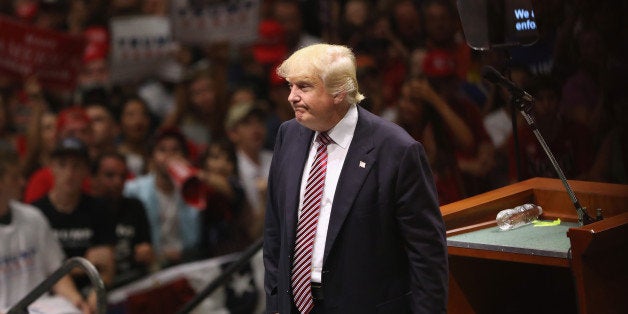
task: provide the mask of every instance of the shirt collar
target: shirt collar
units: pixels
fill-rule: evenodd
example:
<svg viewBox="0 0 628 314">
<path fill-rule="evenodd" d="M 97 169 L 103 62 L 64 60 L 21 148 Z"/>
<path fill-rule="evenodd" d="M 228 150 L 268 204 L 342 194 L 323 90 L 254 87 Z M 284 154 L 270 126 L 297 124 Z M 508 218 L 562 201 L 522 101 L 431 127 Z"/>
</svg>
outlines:
<svg viewBox="0 0 628 314">
<path fill-rule="evenodd" d="M 338 145 L 343 149 L 347 149 L 351 141 L 357 124 L 358 118 L 358 112 L 356 104 L 352 104 L 347 112 L 343 118 L 331 129 L 327 132 L 330 138 Z M 314 137 L 315 139 L 319 132 L 316 132 Z"/>
</svg>

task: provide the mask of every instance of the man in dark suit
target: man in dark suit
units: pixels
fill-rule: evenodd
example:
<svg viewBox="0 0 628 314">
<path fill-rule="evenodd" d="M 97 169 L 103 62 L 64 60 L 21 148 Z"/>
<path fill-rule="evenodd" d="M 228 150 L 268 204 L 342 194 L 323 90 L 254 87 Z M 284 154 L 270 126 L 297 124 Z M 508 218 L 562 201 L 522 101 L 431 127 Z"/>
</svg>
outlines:
<svg viewBox="0 0 628 314">
<path fill-rule="evenodd" d="M 265 286 L 268 313 L 446 313 L 448 275 L 445 231 L 430 168 L 423 147 L 399 127 L 368 112 L 356 105 L 364 97 L 359 93 L 355 70 L 355 59 L 350 50 L 342 46 L 319 44 L 300 49 L 288 58 L 276 71 L 289 82 L 290 90 L 289 100 L 296 118 L 283 124 L 278 133 L 269 179 L 269 190 L 264 239 Z"/>
</svg>

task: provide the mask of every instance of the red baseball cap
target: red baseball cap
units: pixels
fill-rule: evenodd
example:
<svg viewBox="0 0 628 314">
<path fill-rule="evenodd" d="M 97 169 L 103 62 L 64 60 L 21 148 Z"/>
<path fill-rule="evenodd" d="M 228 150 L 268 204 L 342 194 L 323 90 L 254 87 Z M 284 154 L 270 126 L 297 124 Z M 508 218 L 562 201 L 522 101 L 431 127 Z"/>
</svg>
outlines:
<svg viewBox="0 0 628 314">
<path fill-rule="evenodd" d="M 69 125 L 79 123 L 84 123 L 89 124 L 91 121 L 84 108 L 80 107 L 69 107 L 59 112 L 56 125 L 57 131 L 59 132 L 64 129 Z"/>
</svg>

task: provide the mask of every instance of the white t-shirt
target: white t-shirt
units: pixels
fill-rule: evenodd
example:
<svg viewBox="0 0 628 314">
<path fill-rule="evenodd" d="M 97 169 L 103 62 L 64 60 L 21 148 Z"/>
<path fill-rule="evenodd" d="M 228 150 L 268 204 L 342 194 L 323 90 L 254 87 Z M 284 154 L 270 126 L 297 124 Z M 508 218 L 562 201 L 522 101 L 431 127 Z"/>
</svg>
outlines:
<svg viewBox="0 0 628 314">
<path fill-rule="evenodd" d="M 20 300 L 42 281 L 61 266 L 65 257 L 60 245 L 44 215 L 36 207 L 11 200 L 9 204 L 12 216 L 11 223 L 7 225 L 0 224 L 0 310 L 4 312 Z"/>
</svg>

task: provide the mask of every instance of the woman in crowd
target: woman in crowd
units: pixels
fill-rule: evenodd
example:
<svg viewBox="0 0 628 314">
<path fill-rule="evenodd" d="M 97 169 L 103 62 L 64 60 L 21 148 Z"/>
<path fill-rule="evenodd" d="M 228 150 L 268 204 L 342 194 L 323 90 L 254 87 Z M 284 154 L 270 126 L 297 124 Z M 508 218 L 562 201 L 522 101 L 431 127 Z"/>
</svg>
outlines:
<svg viewBox="0 0 628 314">
<path fill-rule="evenodd" d="M 123 102 L 120 109 L 119 120 L 121 135 L 120 142 L 118 145 L 118 151 L 126 157 L 128 167 L 132 175 L 138 176 L 146 172 L 148 149 L 148 140 L 150 136 L 151 117 L 148 107 L 144 101 L 137 97 L 130 97 Z"/>
<path fill-rule="evenodd" d="M 216 81 L 208 71 L 204 70 L 196 70 L 182 83 L 177 87 L 176 96 L 176 106 L 170 115 L 166 117 L 162 124 L 162 128 L 178 127 L 189 140 L 197 147 L 201 150 L 206 147 L 210 140 L 222 138 L 224 134 L 222 121 L 224 117 L 224 100 L 222 94 L 216 85 Z"/>
</svg>

